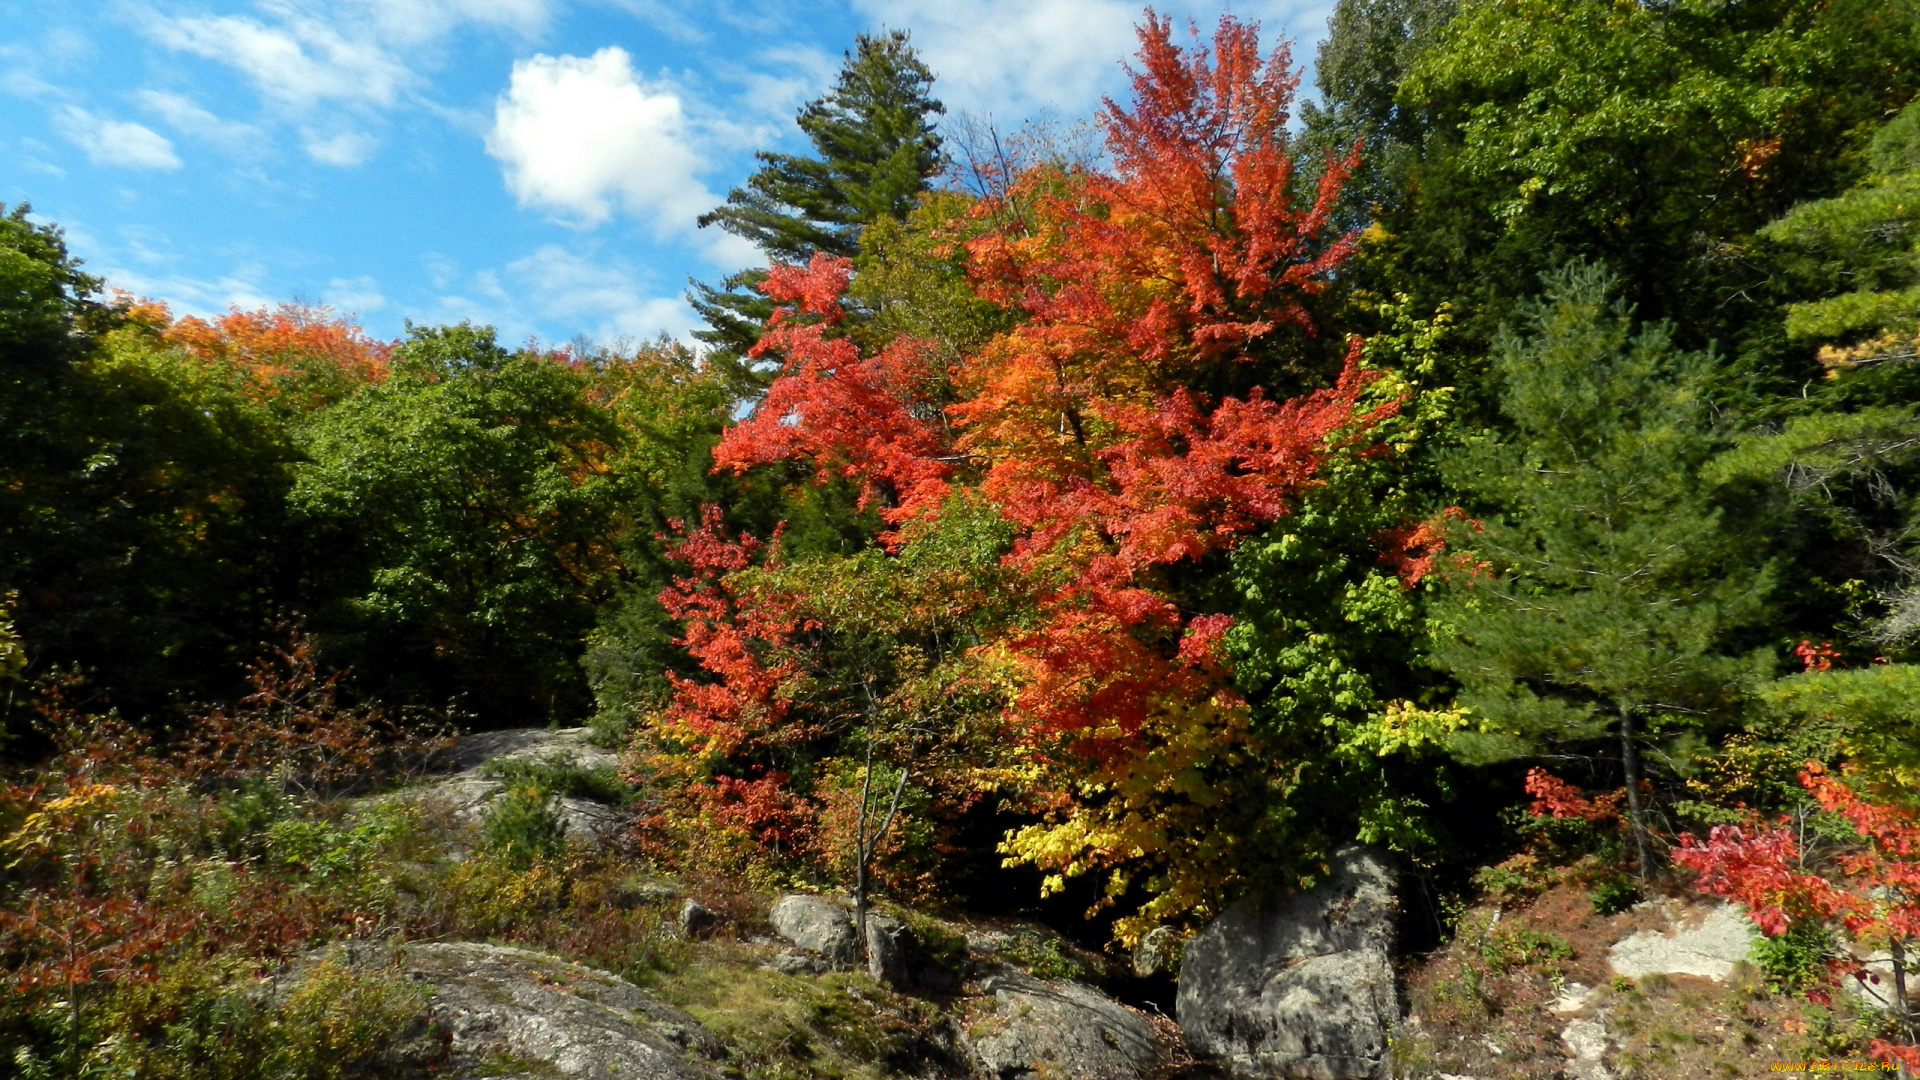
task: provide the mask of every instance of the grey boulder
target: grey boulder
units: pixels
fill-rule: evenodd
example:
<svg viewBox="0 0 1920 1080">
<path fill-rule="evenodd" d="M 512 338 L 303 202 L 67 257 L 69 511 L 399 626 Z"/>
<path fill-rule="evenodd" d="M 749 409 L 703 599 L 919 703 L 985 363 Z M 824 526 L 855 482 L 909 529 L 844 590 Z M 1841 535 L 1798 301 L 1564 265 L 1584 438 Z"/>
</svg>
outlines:
<svg viewBox="0 0 1920 1080">
<path fill-rule="evenodd" d="M 995 1080 L 1147 1080 L 1167 1057 L 1151 1023 L 1142 1015 L 1090 987 L 1074 982 L 1041 980 L 1005 966 L 983 983 L 983 989 L 994 997 L 993 1011 L 967 1026 L 963 1034 L 965 1046 L 981 1076 Z"/>
<path fill-rule="evenodd" d="M 850 914 L 841 906 L 823 898 L 804 894 L 790 894 L 775 902 L 770 913 L 770 922 L 779 935 L 796 945 L 841 963 L 853 963 L 859 956 L 859 943 Z"/>
<path fill-rule="evenodd" d="M 1383 853 L 1351 846 L 1335 854 L 1328 878 L 1317 886 L 1261 905 L 1238 903 L 1189 941 L 1183 950 L 1177 1001 L 1177 1018 L 1194 1052 L 1215 1057 L 1236 1076 L 1296 1080 L 1364 1080 L 1386 1074 L 1388 1033 L 1399 1017 L 1400 1005 L 1391 960 L 1397 914 L 1395 874 Z"/>
</svg>

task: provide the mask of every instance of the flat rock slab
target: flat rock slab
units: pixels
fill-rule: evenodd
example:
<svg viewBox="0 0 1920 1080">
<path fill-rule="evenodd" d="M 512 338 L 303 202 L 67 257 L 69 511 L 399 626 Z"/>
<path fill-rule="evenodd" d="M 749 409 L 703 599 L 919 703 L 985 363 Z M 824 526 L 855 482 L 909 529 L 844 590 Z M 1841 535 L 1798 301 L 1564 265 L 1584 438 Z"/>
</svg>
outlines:
<svg viewBox="0 0 1920 1080">
<path fill-rule="evenodd" d="M 436 760 L 437 767 L 453 774 L 409 789 L 407 797 L 436 799 L 447 804 L 461 819 L 477 825 L 482 820 L 487 803 L 505 789 L 501 780 L 485 775 L 488 763 L 498 760 L 539 761 L 562 756 L 586 771 L 617 766 L 617 755 L 588 741 L 589 728 L 526 728 L 481 732 L 462 737 Z M 609 840 L 618 838 L 627 828 L 629 815 L 623 810 L 587 799 L 564 797 L 558 801 L 569 839 Z"/>
<path fill-rule="evenodd" d="M 965 1046 L 982 1076 L 997 1080 L 1148 1080 L 1167 1058 L 1160 1038 L 1147 1017 L 1080 983 L 1039 979 L 1007 966 L 983 981 L 982 989 L 994 997 L 993 1011 L 969 1025 L 964 1033 Z"/>
<path fill-rule="evenodd" d="M 1737 964 L 1749 961 L 1753 940 L 1752 922 L 1736 905 L 1719 904 L 1703 912 L 1676 911 L 1667 930 L 1640 930 L 1609 947 L 1609 965 L 1616 974 L 1636 978 L 1654 974 L 1695 976 L 1722 982 L 1729 977 Z"/>
<path fill-rule="evenodd" d="M 717 1080 L 720 1075 L 708 1062 L 724 1053 L 719 1043 L 693 1018 L 659 1002 L 617 976 L 536 951 L 477 943 L 418 943 L 401 946 L 392 955 L 400 977 L 429 990 L 428 1021 L 450 1041 L 443 1075 L 455 1079 L 536 1077 L 578 1080 Z"/>
</svg>

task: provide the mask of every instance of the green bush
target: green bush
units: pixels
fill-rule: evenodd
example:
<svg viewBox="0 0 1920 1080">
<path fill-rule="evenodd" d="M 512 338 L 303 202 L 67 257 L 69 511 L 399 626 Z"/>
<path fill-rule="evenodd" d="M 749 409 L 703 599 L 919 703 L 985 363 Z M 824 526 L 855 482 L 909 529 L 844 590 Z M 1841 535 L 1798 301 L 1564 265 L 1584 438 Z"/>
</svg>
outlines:
<svg viewBox="0 0 1920 1080">
<path fill-rule="evenodd" d="M 490 802 L 484 812 L 482 827 L 483 847 L 511 865 L 524 868 L 536 861 L 557 856 L 564 851 L 565 823 L 558 810 L 556 794 L 536 783 L 523 781 L 509 785 L 505 791 Z"/>
<path fill-rule="evenodd" d="M 1634 881 L 1624 875 L 1612 875 L 1595 882 L 1589 890 L 1589 898 L 1592 909 L 1597 915 L 1608 916 L 1620 913 L 1630 908 L 1641 899 L 1641 892 Z"/>
<path fill-rule="evenodd" d="M 350 966 L 332 954 L 313 965 L 290 991 L 276 994 L 274 980 L 255 978 L 252 964 L 228 959 L 195 958 L 163 964 L 149 981 L 120 984 L 85 1016 L 81 1038 L 63 1037 L 64 1002 L 48 1002 L 38 1025 L 43 1035 L 25 1046 L 0 1047 L 12 1075 L 24 1078 L 89 1077 L 139 1077 L 143 1080 L 375 1080 L 426 1077 L 445 1059 L 445 1046 L 427 1020 L 425 990 L 400 981 L 388 973 Z"/>
<path fill-rule="evenodd" d="M 512 784 L 521 783 L 532 784 L 555 796 L 587 799 L 616 806 L 627 806 L 633 801 L 635 794 L 633 787 L 621 779 L 616 770 L 609 766 L 587 769 L 567 755 L 555 753 L 543 759 L 496 758 L 482 766 L 482 775 Z"/>
<path fill-rule="evenodd" d="M 1517 927 L 1513 928 L 1497 928 L 1487 933 L 1480 943 L 1481 958 L 1492 971 L 1504 972 L 1523 967 L 1532 967 L 1545 970 L 1557 970 L 1561 962 L 1572 957 L 1572 946 L 1563 938 L 1550 932 Z"/>
<path fill-rule="evenodd" d="M 1753 955 L 1771 990 L 1778 992 L 1797 992 L 1818 984 L 1829 974 L 1828 962 L 1834 952 L 1832 935 L 1825 925 L 1815 922 L 1797 921 L 1789 924 L 1785 933 L 1777 936 L 1760 936 L 1753 949 Z"/>
</svg>

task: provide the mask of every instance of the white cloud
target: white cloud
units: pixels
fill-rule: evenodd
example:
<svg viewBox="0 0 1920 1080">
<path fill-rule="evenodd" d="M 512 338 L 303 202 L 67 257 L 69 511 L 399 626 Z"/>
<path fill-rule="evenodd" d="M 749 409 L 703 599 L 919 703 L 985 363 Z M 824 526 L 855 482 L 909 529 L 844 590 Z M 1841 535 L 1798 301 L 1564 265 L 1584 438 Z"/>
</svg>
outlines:
<svg viewBox="0 0 1920 1080">
<path fill-rule="evenodd" d="M 378 282 L 370 276 L 363 275 L 352 279 L 340 278 L 332 279 L 322 297 L 322 302 L 338 312 L 360 317 L 387 307 L 388 301 L 382 293 Z"/>
<path fill-rule="evenodd" d="M 579 332 L 605 342 L 646 340 L 663 333 L 683 335 L 698 322 L 680 298 L 654 296 L 638 272 L 624 262 L 548 244 L 498 270 L 484 270 L 469 276 L 467 294 L 450 292 L 440 297 L 435 318 L 449 320 L 470 319 L 496 326 L 503 341 L 520 342 L 546 333 L 550 342 L 566 341 Z M 455 273 L 452 265 L 435 259 L 433 269 L 436 278 Z"/>
<path fill-rule="evenodd" d="M 155 90 L 144 90 L 138 95 L 143 104 L 177 132 L 232 150 L 238 150 L 262 137 L 259 129 L 250 124 L 225 119 L 210 112 L 185 95 Z"/>
<path fill-rule="evenodd" d="M 354 131 L 347 131 L 324 135 L 307 130 L 304 134 L 304 147 L 311 158 L 320 163 L 344 168 L 356 166 L 364 162 L 378 145 L 377 140 L 366 134 Z"/>
<path fill-rule="evenodd" d="M 431 107 L 429 73 L 445 62 L 449 37 L 466 26 L 529 35 L 543 30 L 561 0 L 255 0 L 252 13 L 173 15 L 148 6 L 139 17 L 147 35 L 166 48 L 231 67 L 252 83 L 279 118 L 296 123 L 305 150 L 316 162 L 343 167 L 362 164 L 377 144 L 364 130 L 379 111 L 410 104 Z M 180 102 L 149 103 L 158 108 L 177 106 Z"/>
<path fill-rule="evenodd" d="M 252 265 L 237 267 L 232 273 L 213 278 L 199 278 L 177 274 L 150 275 L 109 265 L 96 268 L 110 288 L 123 289 L 138 297 L 159 300 L 167 304 L 175 315 L 219 316 L 231 308 L 254 309 L 271 306 L 275 302 L 262 283 L 263 268 Z"/>
<path fill-rule="evenodd" d="M 390 104 L 399 90 L 413 81 L 413 73 L 375 39 L 347 34 L 323 20 L 291 14 L 279 26 L 236 16 L 196 16 L 152 21 L 152 34 L 165 46 L 233 66 L 250 78 L 264 95 L 288 106 L 309 107 L 331 100 L 352 100 L 381 105 Z"/>
<path fill-rule="evenodd" d="M 506 266 L 509 275 L 518 283 L 530 287 L 529 301 L 547 317 L 583 327 L 591 323 L 593 336 L 603 339 L 652 337 L 660 333 L 684 330 L 691 324 L 685 305 L 678 298 L 649 297 L 634 276 L 625 266 L 580 256 L 557 245 L 545 245 L 531 255 Z"/>
<path fill-rule="evenodd" d="M 522 204 L 548 207 L 590 225 L 604 223 L 618 208 L 649 219 L 664 233 L 692 229 L 695 218 L 718 201 L 695 177 L 705 164 L 695 146 L 696 139 L 677 90 L 665 83 L 649 83 L 636 74 L 626 51 L 608 46 L 588 57 L 537 55 L 514 64 L 508 89 L 496 105 L 495 123 L 486 140 L 488 152 L 503 163 L 507 185 Z"/>
<path fill-rule="evenodd" d="M 956 107 L 1014 120 L 1050 108 L 1075 117 L 1086 115 L 1104 93 L 1118 84 L 1118 63 L 1133 51 L 1133 25 L 1142 17 L 1142 6 L 1132 0 L 855 0 L 854 8 L 880 24 L 911 29 L 914 43 L 937 77 L 936 91 L 952 109 Z"/>
<path fill-rule="evenodd" d="M 182 164 L 168 139 L 143 125 L 100 117 L 76 106 L 69 105 L 62 108 L 55 116 L 56 123 L 68 139 L 83 149 L 95 164 L 134 169 L 178 170 Z"/>
<path fill-rule="evenodd" d="M 938 78 L 936 93 L 952 108 L 990 116 L 1009 127 L 1036 113 L 1054 110 L 1069 121 L 1093 115 L 1103 94 L 1121 98 L 1127 87 L 1120 63 L 1131 60 L 1137 45 L 1134 27 L 1144 19 L 1145 4 L 1139 0 L 853 0 L 854 9 L 881 25 L 911 29 L 914 43 Z M 1321 0 L 1256 0 L 1252 3 L 1224 5 L 1245 20 L 1261 22 L 1263 45 L 1270 47 L 1284 37 L 1300 38 L 1293 57 L 1296 66 L 1312 60 L 1310 43 L 1322 37 L 1332 5 Z M 1203 37 L 1209 37 L 1221 7 L 1205 5 L 1191 11 Z M 1175 32 L 1184 37 L 1185 23 L 1176 17 Z"/>
<path fill-rule="evenodd" d="M 557 0 L 258 0 L 259 17 L 232 15 L 165 16 L 151 11 L 145 20 L 149 34 L 167 47 L 233 66 L 253 81 L 265 96 L 286 105 L 305 109 L 326 101 L 361 102 L 384 106 L 420 81 L 417 62 L 405 54 L 435 43 L 465 25 L 475 25 L 526 34 L 538 32 L 549 20 Z"/>
</svg>

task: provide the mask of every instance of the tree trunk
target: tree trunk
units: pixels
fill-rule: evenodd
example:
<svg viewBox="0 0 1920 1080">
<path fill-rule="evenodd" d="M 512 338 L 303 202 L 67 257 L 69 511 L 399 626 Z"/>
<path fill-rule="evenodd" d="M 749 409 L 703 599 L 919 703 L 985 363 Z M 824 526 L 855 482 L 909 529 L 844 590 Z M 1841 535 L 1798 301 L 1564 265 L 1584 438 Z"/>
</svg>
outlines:
<svg viewBox="0 0 1920 1080">
<path fill-rule="evenodd" d="M 1650 835 L 1640 789 L 1641 773 L 1636 734 L 1631 709 L 1623 707 L 1620 711 L 1621 756 L 1626 785 L 1628 807 L 1636 854 L 1637 876 L 1644 884 L 1652 873 L 1650 849 Z"/>
</svg>

